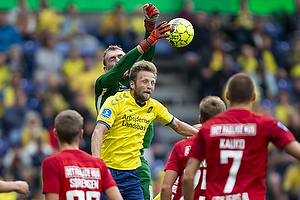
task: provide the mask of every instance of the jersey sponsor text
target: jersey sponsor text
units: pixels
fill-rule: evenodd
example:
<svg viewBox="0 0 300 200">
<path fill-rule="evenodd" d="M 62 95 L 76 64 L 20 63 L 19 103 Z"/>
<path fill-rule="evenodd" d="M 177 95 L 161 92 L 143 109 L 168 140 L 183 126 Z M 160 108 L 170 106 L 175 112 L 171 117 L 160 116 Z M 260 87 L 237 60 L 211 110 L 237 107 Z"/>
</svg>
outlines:
<svg viewBox="0 0 300 200">
<path fill-rule="evenodd" d="M 224 136 L 255 136 L 257 131 L 257 129 L 256 124 L 252 123 L 247 123 L 249 124 L 222 124 L 212 125 L 210 129 L 210 135 L 211 137 Z"/>
<path fill-rule="evenodd" d="M 137 129 L 144 131 L 146 131 L 146 130 L 148 126 L 149 123 L 150 125 L 150 120 L 145 119 L 138 116 L 137 117 L 129 115 L 124 114 L 122 118 L 123 119 L 125 119 L 122 122 L 122 126 L 125 126 L 130 128 Z M 146 124 L 147 125 L 142 125 L 142 124 Z M 135 123 L 132 123 L 133 121 Z M 132 122 L 130 122 L 131 120 Z"/>
<path fill-rule="evenodd" d="M 136 122 L 149 124 L 150 122 L 151 121 L 143 118 L 140 118 L 138 115 L 137 117 L 129 115 L 128 117 L 125 113 L 122 118 L 123 119 L 127 119 L 125 120 Z"/>
<path fill-rule="evenodd" d="M 85 178 L 100 179 L 101 177 L 100 173 L 100 169 L 98 168 L 87 168 L 75 166 L 65 166 L 64 168 L 65 170 L 65 174 L 66 178 L 76 178 L 74 177 L 81 178 Z"/>
</svg>

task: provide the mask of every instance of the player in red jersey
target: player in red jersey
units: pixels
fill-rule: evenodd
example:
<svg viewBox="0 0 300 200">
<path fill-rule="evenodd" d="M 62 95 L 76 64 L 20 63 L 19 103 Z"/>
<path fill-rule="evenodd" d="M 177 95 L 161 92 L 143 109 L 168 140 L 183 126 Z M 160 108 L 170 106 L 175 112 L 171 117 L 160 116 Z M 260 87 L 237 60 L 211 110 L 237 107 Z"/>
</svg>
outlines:
<svg viewBox="0 0 300 200">
<path fill-rule="evenodd" d="M 165 168 L 165 173 L 161 189 L 161 200 L 178 200 L 182 199 L 182 192 L 181 181 L 184 170 L 188 160 L 188 155 L 192 144 L 196 136 L 192 136 L 187 138 L 180 141 L 175 144 L 172 151 Z M 220 98 L 216 96 L 208 96 L 201 100 L 199 107 L 200 109 L 200 114 L 199 119 L 200 123 L 204 123 L 207 120 L 226 110 L 226 106 L 224 102 Z M 194 199 L 200 200 L 204 199 L 204 192 L 206 188 L 206 182 L 205 178 L 206 172 L 206 163 L 204 159 L 197 171 L 195 178 L 195 190 Z"/>
<path fill-rule="evenodd" d="M 207 163 L 206 190 L 205 195 L 207 200 L 237 199 L 242 200 L 264 200 L 266 189 L 265 181 L 269 142 L 273 143 L 279 148 L 284 150 L 291 155 L 300 160 L 300 145 L 295 139 L 292 133 L 281 123 L 269 116 L 256 113 L 250 110 L 252 101 L 255 100 L 255 85 L 253 79 L 248 75 L 244 73 L 237 73 L 230 78 L 228 84 L 228 90 L 225 95 L 229 101 L 229 109 L 215 117 L 205 122 L 196 137 L 191 149 L 187 166 L 182 181 L 184 199 L 189 200 L 193 199 L 193 184 L 194 176 L 199 167 L 201 161 L 205 159 Z"/>
<path fill-rule="evenodd" d="M 80 150 L 79 149 L 79 141 L 83 134 L 83 118 L 79 113 L 73 110 L 66 110 L 58 114 L 55 119 L 54 126 L 55 126 L 54 133 L 58 139 L 61 152 L 46 158 L 42 165 L 43 191 L 46 200 L 76 200 L 74 199 L 83 200 L 101 200 L 101 192 L 104 192 L 106 196 L 109 200 L 121 200 L 123 199 L 118 189 L 116 184 L 104 162 L 100 158 L 94 157 Z"/>
</svg>

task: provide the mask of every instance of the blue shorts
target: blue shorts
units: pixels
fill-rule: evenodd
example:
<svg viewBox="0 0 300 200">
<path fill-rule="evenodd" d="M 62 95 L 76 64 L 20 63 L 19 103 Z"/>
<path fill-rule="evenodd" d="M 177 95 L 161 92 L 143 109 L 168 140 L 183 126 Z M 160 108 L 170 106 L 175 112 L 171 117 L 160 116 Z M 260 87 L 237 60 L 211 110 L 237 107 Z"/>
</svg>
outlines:
<svg viewBox="0 0 300 200">
<path fill-rule="evenodd" d="M 124 200 L 144 200 L 142 189 L 140 181 L 137 170 L 118 170 L 110 168 L 109 169 L 113 177 L 117 184 L 119 190 Z M 107 198 L 102 194 L 101 200 L 106 200 Z"/>
</svg>

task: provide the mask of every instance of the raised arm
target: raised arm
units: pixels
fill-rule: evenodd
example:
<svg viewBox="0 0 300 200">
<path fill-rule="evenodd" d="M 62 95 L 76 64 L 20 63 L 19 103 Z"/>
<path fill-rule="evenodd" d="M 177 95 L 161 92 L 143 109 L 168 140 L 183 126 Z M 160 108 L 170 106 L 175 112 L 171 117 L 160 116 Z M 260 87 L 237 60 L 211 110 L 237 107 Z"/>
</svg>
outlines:
<svg viewBox="0 0 300 200">
<path fill-rule="evenodd" d="M 159 10 L 153 5 L 150 3 L 148 3 L 143 6 L 143 10 L 145 18 L 144 22 L 145 30 L 145 39 L 149 37 L 151 33 L 154 29 L 156 26 L 156 22 L 160 14 Z M 151 48 L 140 57 L 140 60 L 144 60 L 152 62 L 153 60 L 154 55 L 155 51 L 155 46 L 154 44 Z"/>
<path fill-rule="evenodd" d="M 137 60 L 140 57 L 142 50 L 137 50 L 141 47 L 137 46 L 139 47 L 136 47 L 127 53 L 116 63 L 114 67 L 104 74 L 97 78 L 95 87 L 108 87 L 120 80 L 126 71 L 130 69 L 130 68 Z"/>
<path fill-rule="evenodd" d="M 153 46 L 160 40 L 164 38 L 166 38 L 170 36 L 170 35 L 168 32 L 171 28 L 169 24 L 165 21 L 159 23 L 156 27 L 151 33 L 149 37 L 142 41 L 138 46 L 140 46 L 142 51 L 142 53 L 144 53 L 150 49 Z"/>
<path fill-rule="evenodd" d="M 99 87 L 101 84 L 101 87 L 106 87 L 111 86 L 112 83 L 114 83 L 120 79 L 121 79 L 125 72 L 130 69 L 130 68 L 137 60 L 140 56 L 140 55 L 145 53 L 160 40 L 169 36 L 169 34 L 165 33 L 170 30 L 170 25 L 165 21 L 164 21 L 157 25 L 157 27 L 150 33 L 149 37 L 144 40 L 136 47 L 123 56 L 116 64 L 113 68 L 104 74 L 99 77 L 96 81 L 96 86 L 94 87 Z"/>
<path fill-rule="evenodd" d="M 181 121 L 174 117 L 174 121 L 169 126 L 176 132 L 181 135 L 186 136 L 192 136 L 197 134 L 198 133 L 198 129 L 195 128 L 186 123 Z"/>
</svg>

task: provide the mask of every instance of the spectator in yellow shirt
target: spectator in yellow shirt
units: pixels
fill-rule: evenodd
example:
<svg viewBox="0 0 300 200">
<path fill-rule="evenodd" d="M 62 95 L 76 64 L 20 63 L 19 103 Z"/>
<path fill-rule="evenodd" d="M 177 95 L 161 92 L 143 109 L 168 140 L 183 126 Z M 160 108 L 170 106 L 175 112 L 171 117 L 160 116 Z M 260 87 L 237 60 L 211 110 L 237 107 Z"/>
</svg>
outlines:
<svg viewBox="0 0 300 200">
<path fill-rule="evenodd" d="M 92 58 L 90 56 L 86 56 L 83 60 L 84 60 L 84 70 L 72 79 L 70 83 L 71 89 L 72 91 L 76 91 L 78 90 L 86 95 L 89 95 L 94 96 L 93 94 L 93 90 L 91 90 L 94 86 L 95 82 L 99 75 L 99 73 L 93 62 Z"/>
<path fill-rule="evenodd" d="M 254 72 L 257 68 L 258 66 L 258 62 L 256 58 L 255 57 L 254 53 L 254 49 L 252 46 L 248 45 L 243 45 L 241 48 L 241 52 L 239 56 L 237 58 L 237 62 L 241 68 L 245 73 L 250 73 Z"/>
<path fill-rule="evenodd" d="M 130 32 L 128 24 L 129 24 L 129 20 L 124 8 L 125 7 L 121 4 L 117 3 L 114 8 L 112 12 L 105 15 L 104 16 L 102 22 L 101 20 L 100 36 L 106 46 L 113 44 L 120 44 L 125 51 L 126 52 L 130 50 L 133 46 L 132 39 L 130 35 Z"/>
<path fill-rule="evenodd" d="M 10 81 L 11 77 L 11 73 L 9 68 L 6 62 L 7 58 L 7 56 L 4 52 L 0 52 L 0 92 L 3 89 L 6 84 Z"/>
<path fill-rule="evenodd" d="M 296 162 L 296 163 L 289 165 L 285 171 L 285 173 L 283 179 L 283 186 L 282 184 L 283 190 L 288 197 L 289 200 L 298 200 L 299 195 L 300 181 L 300 162 Z"/>
<path fill-rule="evenodd" d="M 69 57 L 65 59 L 63 66 L 63 73 L 66 77 L 66 78 L 70 80 L 71 79 L 75 76 L 79 74 L 79 73 L 83 71 L 84 65 L 83 59 L 80 56 L 78 48 L 75 47 L 71 49 L 69 53 Z"/>
<path fill-rule="evenodd" d="M 37 17 L 37 29 L 39 32 L 45 30 L 47 30 L 54 33 L 58 33 L 60 29 L 60 27 L 63 21 L 63 16 L 59 13 L 53 8 L 48 5 L 48 0 L 40 0 L 40 9 L 38 10 Z"/>
</svg>

